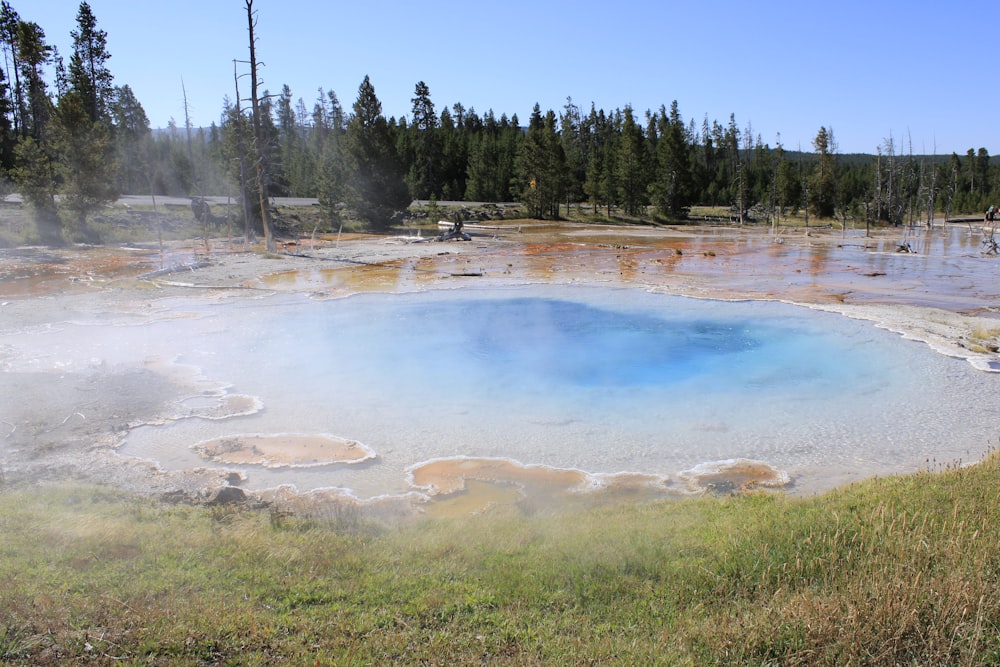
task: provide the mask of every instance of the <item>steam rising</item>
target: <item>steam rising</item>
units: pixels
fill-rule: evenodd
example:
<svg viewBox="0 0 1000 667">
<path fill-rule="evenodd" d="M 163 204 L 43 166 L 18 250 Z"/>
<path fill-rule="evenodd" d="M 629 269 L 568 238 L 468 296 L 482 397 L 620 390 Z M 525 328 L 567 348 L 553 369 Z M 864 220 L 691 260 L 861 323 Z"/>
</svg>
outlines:
<svg viewBox="0 0 1000 667">
<path fill-rule="evenodd" d="M 252 493 L 328 493 L 360 499 L 471 496 L 512 499 L 533 493 L 549 497 L 606 491 L 668 494 L 766 483 L 816 491 L 857 477 L 920 465 L 930 456 L 958 458 L 981 444 L 981 434 L 997 417 L 988 410 L 968 413 L 985 391 L 984 373 L 866 323 L 777 303 L 721 303 L 624 290 L 558 287 L 358 295 L 336 300 L 310 300 L 297 295 L 235 300 L 171 300 L 49 327 L 0 332 L 4 369 L 26 375 L 70 377 L 81 388 L 93 378 L 157 377 L 158 382 L 119 383 L 128 396 L 95 393 L 93 410 L 68 403 L 59 438 L 70 428 L 82 435 L 113 417 L 122 461 L 151 461 L 167 474 L 204 470 Z M 0 414 L 3 424 L 25 423 L 24 415 Z M 21 433 L 10 432 L 6 443 L 21 446 Z M 947 377 L 947 393 L 930 391 Z M 118 414 L 120 404 L 142 407 Z"/>
</svg>

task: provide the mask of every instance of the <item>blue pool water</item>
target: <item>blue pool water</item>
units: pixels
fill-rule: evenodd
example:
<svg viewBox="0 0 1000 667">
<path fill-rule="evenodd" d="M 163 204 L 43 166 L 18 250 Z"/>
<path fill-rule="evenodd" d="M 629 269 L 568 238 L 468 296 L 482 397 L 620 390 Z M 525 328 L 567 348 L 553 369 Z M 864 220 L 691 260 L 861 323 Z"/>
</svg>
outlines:
<svg viewBox="0 0 1000 667">
<path fill-rule="evenodd" d="M 405 403 L 418 396 L 424 401 L 461 404 L 491 399 L 498 407 L 527 396 L 561 404 L 562 409 L 585 413 L 621 399 L 648 401 L 652 395 L 667 403 L 697 390 L 707 399 L 738 389 L 743 400 L 756 401 L 769 397 L 798 397 L 799 391 L 810 391 L 818 400 L 828 400 L 843 392 L 867 392 L 894 380 L 891 374 L 905 372 L 899 354 L 864 348 L 881 340 L 896 346 L 901 342 L 865 324 L 828 326 L 839 317 L 779 304 L 710 302 L 651 295 L 630 307 L 592 301 L 598 296 L 592 291 L 566 297 L 452 293 L 400 297 L 368 296 L 324 304 L 324 308 L 301 309 L 283 317 L 279 330 L 261 334 L 254 351 L 284 364 L 289 375 L 334 399 L 341 385 L 372 391 Z"/>
<path fill-rule="evenodd" d="M 326 433 L 359 440 L 379 454 L 376 463 L 302 470 L 246 470 L 249 489 L 292 483 L 301 490 L 341 486 L 363 497 L 407 491 L 406 469 L 419 462 L 450 456 L 495 457 L 594 473 L 641 472 L 670 476 L 703 462 L 735 458 L 759 459 L 788 471 L 797 489 L 820 490 L 860 477 L 916 469 L 930 459 L 947 462 L 978 458 L 995 438 L 998 410 L 986 397 L 995 394 L 998 377 L 864 322 L 782 303 L 708 301 L 630 290 L 536 286 L 504 289 L 434 291 L 402 295 L 370 294 L 320 301 L 283 297 L 190 307 L 191 318 L 148 324 L 117 335 L 141 337 L 143 354 L 173 354 L 234 391 L 259 397 L 265 407 L 259 414 L 219 421 L 187 420 L 132 432 L 121 452 L 155 459 L 172 469 L 206 464 L 188 449 L 193 443 L 233 433 Z"/>
</svg>

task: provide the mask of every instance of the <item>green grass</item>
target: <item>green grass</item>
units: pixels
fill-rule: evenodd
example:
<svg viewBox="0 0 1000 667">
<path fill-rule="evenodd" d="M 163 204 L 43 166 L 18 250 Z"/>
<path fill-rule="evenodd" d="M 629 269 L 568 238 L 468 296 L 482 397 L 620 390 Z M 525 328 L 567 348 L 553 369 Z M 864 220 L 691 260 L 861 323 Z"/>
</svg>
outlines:
<svg viewBox="0 0 1000 667">
<path fill-rule="evenodd" d="M 487 516 L 389 527 L 302 517 L 272 521 L 267 513 L 163 505 L 100 488 L 8 488 L 0 493 L 0 661 L 12 664 L 451 664 L 560 665 L 597 664 L 729 664 L 780 665 L 1000 664 L 1000 455 L 978 466 L 869 481 L 816 498 L 800 499 L 768 494 L 632 505 L 544 517 Z"/>
<path fill-rule="evenodd" d="M 62 211 L 65 242 L 109 244 L 142 243 L 199 239 L 205 232 L 186 206 L 174 205 L 155 207 L 133 206 L 127 210 L 120 208 L 103 209 L 89 218 L 84 229 L 75 229 L 66 212 Z M 561 209 L 564 219 L 573 222 L 619 225 L 684 224 L 700 222 L 705 216 L 729 220 L 729 209 L 725 207 L 692 207 L 692 219 L 675 221 L 661 219 L 652 214 L 652 208 L 646 216 L 627 216 L 617 208 L 609 218 L 605 208 L 594 209 L 583 204 Z M 351 233 L 372 231 L 370 225 L 354 219 L 344 219 L 343 229 L 328 223 L 318 206 L 277 207 L 275 223 L 281 234 L 308 238 L 314 231 L 327 235 L 342 232 Z M 30 208 L 17 204 L 0 205 L 0 248 L 38 244 L 39 240 Z M 457 210 L 447 207 L 412 207 L 411 212 L 427 214 L 425 218 L 409 221 L 402 226 L 405 231 L 420 227 L 437 234 L 437 219 L 449 219 Z M 243 233 L 243 224 L 234 209 L 230 214 L 236 217 L 231 224 L 208 230 L 211 238 L 223 238 L 230 234 L 239 238 Z M 793 217 L 783 217 L 779 224 L 783 227 L 804 226 L 804 218 L 800 215 Z M 506 208 L 508 224 L 524 215 L 524 210 Z M 812 219 L 812 226 L 840 226 L 840 221 Z M 217 204 L 212 209 L 216 216 L 224 216 L 226 208 Z"/>
</svg>

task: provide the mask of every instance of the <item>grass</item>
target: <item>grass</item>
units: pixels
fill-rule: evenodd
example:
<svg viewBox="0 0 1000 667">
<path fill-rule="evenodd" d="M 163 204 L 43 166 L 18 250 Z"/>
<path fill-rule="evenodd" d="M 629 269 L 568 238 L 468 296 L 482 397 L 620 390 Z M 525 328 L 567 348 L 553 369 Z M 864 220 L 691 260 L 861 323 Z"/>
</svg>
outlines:
<svg viewBox="0 0 1000 667">
<path fill-rule="evenodd" d="M 65 211 L 62 212 L 65 241 L 69 243 L 79 242 L 109 244 L 138 243 L 198 239 L 204 235 L 205 229 L 194 218 L 188 206 L 171 204 L 156 206 L 108 207 L 89 217 L 85 230 L 74 230 Z M 0 248 L 38 244 L 38 235 L 30 207 L 11 203 L 0 203 Z M 318 226 L 325 229 L 318 207 L 278 207 L 277 214 L 285 227 L 307 236 Z M 236 238 L 243 235 L 243 222 L 234 218 L 231 225 L 224 223 L 208 231 L 212 238 L 226 237 L 231 232 Z M 214 205 L 213 211 L 219 218 L 225 214 L 226 206 Z"/>
<path fill-rule="evenodd" d="M 697 224 L 736 225 L 736 217 L 729 206 L 692 206 L 686 218 L 674 220 L 664 218 L 656 214 L 651 207 L 647 207 L 645 215 L 636 216 L 625 215 L 620 208 L 614 208 L 609 218 L 606 208 L 600 207 L 595 210 L 588 204 L 575 204 L 568 209 L 563 206 L 561 213 L 565 219 L 575 222 L 629 225 L 672 224 Z M 820 218 L 810 214 L 807 220 L 804 210 L 793 211 L 789 209 L 774 223 L 778 229 L 796 228 L 801 229 L 809 227 L 842 229 L 845 223 L 841 218 Z M 756 219 L 746 218 L 744 225 L 750 227 L 770 227 L 773 222 L 764 215 L 758 212 Z M 863 220 L 849 219 L 846 224 L 849 229 L 865 229 Z M 880 224 L 872 227 L 885 227 Z"/>
<path fill-rule="evenodd" d="M 975 352 L 982 353 L 996 352 L 1000 350 L 1000 328 L 995 328 L 978 326 L 973 328 L 969 334 L 969 349 Z"/>
<path fill-rule="evenodd" d="M 553 516 L 488 516 L 396 526 L 367 523 L 362 517 L 320 516 L 280 517 L 268 513 L 166 505 L 102 488 L 0 486 L 0 664 L 293 664 L 697 665 L 712 664 L 795 665 L 1000 664 L 1000 520 L 1000 455 L 980 465 L 870 481 L 815 498 L 799 499 L 766 494 L 615 507 Z M 975 334 L 992 340 L 995 330 Z"/>
<path fill-rule="evenodd" d="M 269 518 L 268 513 L 165 505 L 101 488 L 5 488 L 0 494 L 0 662 L 15 664 L 303 664 L 692 665 L 715 664 L 791 665 L 1000 664 L 1000 520 L 1000 456 L 992 455 L 982 465 L 868 481 L 815 498 L 800 499 L 767 494 L 622 506 L 545 517 L 479 516 L 464 520 L 431 520 L 394 527 L 313 517 Z"/>
<path fill-rule="evenodd" d="M 66 215 L 63 211 L 65 242 L 70 243 L 78 242 L 111 244 L 181 240 L 198 238 L 202 232 L 192 215 L 182 209 L 168 210 L 161 206 L 155 211 L 150 207 L 133 207 L 127 211 L 119 208 L 109 208 L 90 218 L 84 231 L 72 230 L 73 225 L 66 224 Z M 30 208 L 19 204 L 5 203 L 0 206 L 0 248 L 39 244 L 39 238 Z"/>
<path fill-rule="evenodd" d="M 133 206 L 128 209 L 109 207 L 90 217 L 84 230 L 73 230 L 73 225 L 65 224 L 65 241 L 72 242 L 115 244 L 198 239 L 205 233 L 187 206 L 171 204 L 157 206 Z M 40 243 L 30 209 L 22 204 L 2 203 L 0 207 L 0 249 Z M 325 234 L 336 233 L 317 206 L 280 206 L 275 209 L 275 223 L 283 234 L 307 238 L 316 230 Z M 610 219 L 603 208 L 595 210 L 583 204 L 561 209 L 568 221 L 626 225 L 664 224 L 671 222 L 648 216 L 626 216 L 617 208 Z M 448 218 L 455 213 L 455 209 L 436 206 L 415 206 L 409 212 L 423 216 L 403 224 L 404 228 L 425 227 L 437 233 L 437 219 Z M 682 223 L 697 222 L 706 218 L 728 220 L 730 216 L 728 207 L 692 207 L 691 220 L 675 221 Z M 224 237 L 230 232 L 237 237 L 242 236 L 243 222 L 234 218 L 231 226 L 225 224 L 208 232 L 214 238 Z M 345 219 L 342 231 L 347 233 L 370 231 L 369 226 L 357 220 Z M 782 217 L 779 225 L 783 227 L 804 226 L 804 216 L 799 215 Z M 811 219 L 813 226 L 840 226 L 840 221 Z M 505 209 L 508 214 L 507 223 L 515 220 L 524 212 L 520 209 Z M 215 204 L 212 212 L 221 217 L 225 212 L 225 207 Z M 491 205 L 485 205 L 477 211 L 491 211 Z"/>
</svg>

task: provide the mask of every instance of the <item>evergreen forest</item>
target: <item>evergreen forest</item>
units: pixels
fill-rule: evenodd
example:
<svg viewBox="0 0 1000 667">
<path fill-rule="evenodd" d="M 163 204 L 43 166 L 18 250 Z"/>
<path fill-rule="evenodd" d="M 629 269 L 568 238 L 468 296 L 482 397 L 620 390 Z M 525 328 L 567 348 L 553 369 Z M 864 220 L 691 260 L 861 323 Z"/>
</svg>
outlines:
<svg viewBox="0 0 1000 667">
<path fill-rule="evenodd" d="M 544 111 L 536 104 L 525 124 L 515 115 L 481 113 L 460 103 L 436 104 L 426 82 L 415 83 L 410 116 L 385 118 L 373 82 L 365 76 L 349 109 L 334 91 L 319 88 L 306 99 L 284 86 L 279 94 L 258 90 L 256 65 L 251 66 L 251 90 L 220 91 L 220 118 L 209 127 L 193 127 L 189 120 L 154 131 L 141 104 L 127 83 L 115 84 L 105 33 L 86 0 L 79 5 L 68 62 L 48 41 L 42 25 L 22 18 L 8 1 L 0 4 L 0 175 L 5 193 L 19 192 L 35 217 L 37 242 L 52 244 L 87 239 L 87 218 L 123 193 L 182 196 L 229 195 L 244 205 L 245 217 L 267 234 L 266 203 L 271 197 L 317 197 L 326 222 L 333 228 L 347 218 L 374 231 L 388 228 L 413 201 L 517 202 L 530 218 L 556 219 L 587 206 L 591 219 L 625 218 L 675 222 L 686 220 L 692 206 L 720 207 L 742 222 L 800 213 L 857 224 L 911 225 L 937 216 L 978 215 L 1000 200 L 1000 170 L 984 148 L 937 156 L 915 155 L 904 139 L 889 137 L 865 155 L 839 154 L 833 128 L 819 127 L 809 150 L 787 151 L 778 138 L 773 146 L 732 115 L 725 121 L 685 119 L 676 101 L 653 110 L 583 108 L 568 97 L 564 108 Z M 252 24 L 256 19 L 251 0 L 244 0 Z"/>
</svg>

